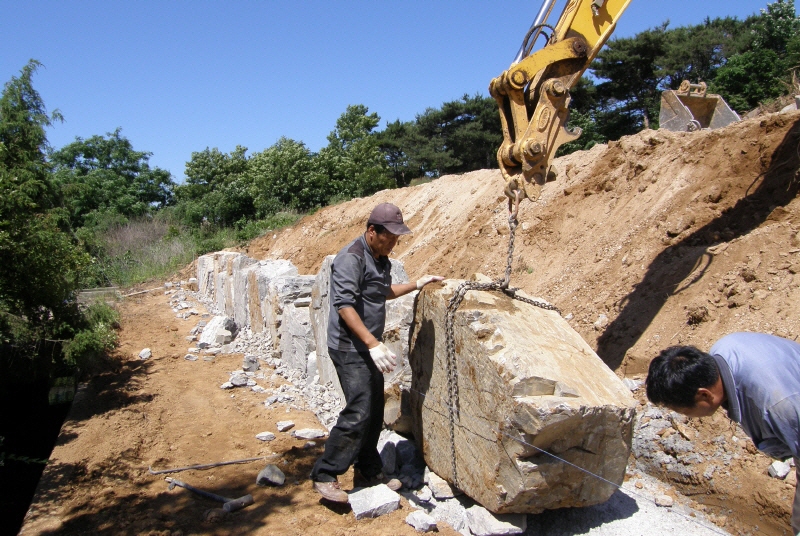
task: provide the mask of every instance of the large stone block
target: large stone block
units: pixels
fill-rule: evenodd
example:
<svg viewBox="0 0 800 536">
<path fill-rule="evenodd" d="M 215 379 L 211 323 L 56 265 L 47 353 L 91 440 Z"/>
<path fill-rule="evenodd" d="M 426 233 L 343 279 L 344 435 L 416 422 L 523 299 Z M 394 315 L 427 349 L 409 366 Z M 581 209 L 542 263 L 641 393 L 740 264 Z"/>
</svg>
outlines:
<svg viewBox="0 0 800 536">
<path fill-rule="evenodd" d="M 231 261 L 231 278 L 232 286 L 231 301 L 233 316 L 236 324 L 243 327 L 249 324 L 248 295 L 248 271 L 258 266 L 256 260 L 244 255 L 240 255 Z"/>
<path fill-rule="evenodd" d="M 197 262 L 197 275 L 199 291 L 202 295 L 216 303 L 218 285 L 217 277 L 220 272 L 225 270 L 230 261 L 241 254 L 234 252 L 221 251 L 200 256 Z"/>
<path fill-rule="evenodd" d="M 542 309 L 498 293 L 469 291 L 454 317 L 455 375 L 457 390 L 454 397 L 449 394 L 445 328 L 446 306 L 460 281 L 449 280 L 440 288 L 426 288 L 417 299 L 410 354 L 413 379 L 410 394 L 414 434 L 429 467 L 494 513 L 537 513 L 547 509 L 588 506 L 606 501 L 622 481 L 630 450 L 635 403 L 628 389 L 557 312 Z M 456 409 L 452 414 L 455 441 L 451 441 L 451 397 Z M 578 468 L 598 475 L 609 482 L 601 480 Z"/>
<path fill-rule="evenodd" d="M 315 343 L 311 326 L 309 310 L 310 301 L 299 300 L 295 302 L 286 304 L 283 310 L 280 330 L 280 341 L 281 359 L 293 369 L 308 373 L 308 354 L 315 351 Z"/>
<path fill-rule="evenodd" d="M 262 309 L 265 321 L 265 325 L 271 336 L 273 352 L 277 356 L 280 351 L 280 328 L 282 321 L 283 311 L 286 305 L 300 301 L 310 304 L 311 298 L 311 289 L 316 276 L 305 275 L 303 276 L 278 277 L 271 279 L 268 283 Z"/>
<path fill-rule="evenodd" d="M 335 369 L 328 353 L 327 338 L 327 333 L 330 304 L 329 296 L 330 288 L 330 274 L 332 261 L 336 256 L 328 255 L 324 260 L 312 286 L 310 313 L 310 319 L 316 346 L 316 362 L 320 383 L 324 385 L 330 382 L 339 399 L 343 402 L 344 396 Z"/>
<path fill-rule="evenodd" d="M 298 269 L 288 260 L 264 260 L 246 269 L 247 284 L 245 297 L 247 302 L 248 323 L 253 331 L 259 333 L 265 330 L 265 322 L 263 306 L 267 293 L 269 281 L 277 277 L 292 276 L 298 275 Z"/>
</svg>

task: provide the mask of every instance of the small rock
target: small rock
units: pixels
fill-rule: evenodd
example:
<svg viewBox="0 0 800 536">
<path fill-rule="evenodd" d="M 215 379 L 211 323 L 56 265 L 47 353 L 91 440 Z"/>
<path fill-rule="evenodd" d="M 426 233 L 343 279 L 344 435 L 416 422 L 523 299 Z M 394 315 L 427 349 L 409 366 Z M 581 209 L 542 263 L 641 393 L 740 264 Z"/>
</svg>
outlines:
<svg viewBox="0 0 800 536">
<path fill-rule="evenodd" d="M 309 440 L 322 438 L 326 436 L 326 432 L 322 430 L 318 429 L 305 429 L 296 430 L 291 434 L 298 439 L 305 439 Z"/>
<path fill-rule="evenodd" d="M 230 382 L 225 382 L 219 387 L 224 390 L 233 389 L 234 387 L 234 385 Z"/>
<path fill-rule="evenodd" d="M 779 479 L 785 479 L 790 472 L 791 468 L 788 464 L 778 460 L 776 460 L 769 466 L 768 471 L 769 476 Z"/>
<path fill-rule="evenodd" d="M 427 532 L 438 529 L 437 528 L 436 520 L 422 510 L 419 510 L 412 512 L 406 517 L 405 522 L 411 526 L 414 527 L 417 532 Z"/>
<path fill-rule="evenodd" d="M 145 348 L 139 352 L 139 358 L 144 360 L 149 359 L 152 355 L 151 349 L 149 348 Z"/>
<path fill-rule="evenodd" d="M 659 495 L 655 497 L 655 505 L 662 507 L 672 507 L 674 503 L 673 498 L 667 495 Z"/>
<path fill-rule="evenodd" d="M 640 388 L 644 383 L 642 380 L 638 380 L 629 378 L 623 378 L 623 382 L 630 391 L 634 392 Z"/>
<path fill-rule="evenodd" d="M 260 433 L 255 436 L 258 439 L 262 441 L 271 441 L 275 439 L 276 438 L 275 434 L 274 434 L 270 432 L 266 431 Z"/>
<path fill-rule="evenodd" d="M 257 477 L 256 483 L 260 486 L 272 485 L 275 486 L 282 486 L 285 481 L 285 475 L 276 465 L 270 464 L 260 471 Z"/>
<path fill-rule="evenodd" d="M 276 423 L 277 430 L 280 432 L 285 432 L 289 430 L 295 426 L 295 423 L 291 421 L 280 421 Z"/>
<path fill-rule="evenodd" d="M 204 513 L 204 518 L 207 522 L 214 523 L 222 521 L 227 515 L 226 511 L 220 508 L 216 508 L 208 510 Z"/>
<path fill-rule="evenodd" d="M 468 524 L 469 531 L 475 536 L 484 536 L 507 535 L 523 534 L 527 527 L 527 518 L 525 514 L 507 514 L 499 515 L 493 514 L 481 506 L 475 505 L 466 510 L 465 514 Z"/>
<path fill-rule="evenodd" d="M 433 496 L 438 500 L 443 500 L 453 498 L 456 494 L 449 483 L 428 469 L 426 469 L 424 481 L 429 487 Z"/>
<path fill-rule="evenodd" d="M 190 354 L 185 355 L 184 359 L 187 360 L 192 361 L 196 361 L 198 358 L 198 356 L 190 353 Z"/>
<path fill-rule="evenodd" d="M 242 373 L 243 374 L 233 374 L 230 378 L 230 383 L 237 387 L 247 386 L 249 379 L 246 375 Z"/>
<path fill-rule="evenodd" d="M 427 485 L 418 490 L 415 494 L 417 498 L 420 502 L 426 503 L 430 502 L 433 497 L 431 490 Z"/>
</svg>

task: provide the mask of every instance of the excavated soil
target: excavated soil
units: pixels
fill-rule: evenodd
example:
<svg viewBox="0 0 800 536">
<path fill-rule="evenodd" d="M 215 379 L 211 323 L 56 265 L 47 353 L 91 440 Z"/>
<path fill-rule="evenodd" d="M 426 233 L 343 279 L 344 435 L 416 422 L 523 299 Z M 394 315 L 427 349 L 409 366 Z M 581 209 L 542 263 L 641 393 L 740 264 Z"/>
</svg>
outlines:
<svg viewBox="0 0 800 536">
<path fill-rule="evenodd" d="M 558 180 L 545 186 L 539 201 L 522 203 L 513 254 L 512 285 L 554 303 L 573 326 L 619 376 L 642 378 L 650 359 L 668 345 L 693 344 L 707 350 L 717 338 L 735 331 L 763 331 L 796 340 L 799 334 L 800 206 L 797 200 L 800 159 L 800 112 L 754 118 L 713 132 L 679 133 L 648 131 L 557 160 Z M 404 522 L 409 506 L 376 520 L 355 521 L 348 508 L 322 506 L 306 478 L 321 446 L 306 448 L 303 441 L 281 436 L 268 444 L 253 440 L 260 431 L 273 431 L 278 420 L 294 420 L 299 428 L 319 426 L 310 412 L 265 409 L 262 394 L 218 388 L 241 363 L 242 355 L 220 355 L 213 361 L 185 361 L 186 336 L 196 322 L 177 319 L 161 290 L 122 301 L 121 343 L 107 370 L 97 373 L 82 391 L 55 450 L 22 534 L 327 534 L 415 534 Z M 400 206 L 414 234 L 403 238 L 394 252 L 412 278 L 428 273 L 466 279 L 477 273 L 499 278 L 506 268 L 509 227 L 499 171 L 478 171 L 459 176 L 449 176 L 415 187 L 387 191 L 320 210 L 291 227 L 254 240 L 244 251 L 255 259 L 290 259 L 304 274 L 316 273 L 323 259 L 363 231 L 367 214 L 376 203 L 388 201 Z M 740 457 L 715 478 L 671 483 L 732 534 L 786 534 L 794 484 L 766 476 L 770 460 L 746 444 Z M 255 477 L 265 461 L 176 474 L 187 482 L 232 498 L 252 492 L 257 504 L 217 522 L 205 520 L 204 511 L 217 505 L 180 489 L 169 491 L 162 477 L 147 470 L 267 455 L 288 475 L 285 487 L 254 489 Z M 712 456 L 718 436 L 730 439 L 735 430 L 723 413 L 685 425 L 703 455 Z M 153 349 L 153 358 L 143 361 L 136 357 L 144 346 Z M 457 534 L 445 525 L 439 533 Z"/>
</svg>

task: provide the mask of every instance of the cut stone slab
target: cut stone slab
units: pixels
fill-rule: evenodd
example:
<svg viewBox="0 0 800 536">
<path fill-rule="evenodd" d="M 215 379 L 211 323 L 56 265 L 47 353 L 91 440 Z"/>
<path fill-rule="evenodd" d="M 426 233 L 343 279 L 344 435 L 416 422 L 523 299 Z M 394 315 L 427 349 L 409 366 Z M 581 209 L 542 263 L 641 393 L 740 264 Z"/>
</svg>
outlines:
<svg viewBox="0 0 800 536">
<path fill-rule="evenodd" d="M 524 514 L 508 514 L 496 516 L 484 508 L 478 505 L 474 505 L 466 510 L 465 516 L 470 533 L 475 536 L 495 536 L 523 534 L 527 528 L 526 517 Z"/>
<path fill-rule="evenodd" d="M 401 496 L 384 484 L 378 485 L 356 491 L 349 494 L 349 502 L 356 519 L 373 518 L 393 512 L 399 508 Z"/>
<path fill-rule="evenodd" d="M 280 339 L 281 333 L 280 328 L 282 323 L 284 309 L 287 305 L 311 296 L 311 289 L 316 276 L 304 275 L 303 276 L 277 277 L 268 282 L 262 309 L 266 329 L 270 334 L 273 346 L 273 357 L 280 357 Z"/>
<path fill-rule="evenodd" d="M 557 312 L 540 308 L 498 293 L 470 290 L 455 315 L 454 340 L 456 351 L 457 412 L 454 416 L 455 441 L 451 443 L 445 324 L 446 305 L 461 281 L 449 280 L 440 288 L 424 289 L 417 299 L 410 354 L 413 382 L 410 394 L 414 435 L 430 469 L 494 513 L 539 513 L 546 509 L 589 506 L 607 501 L 622 481 L 631 447 L 635 401 L 624 383 L 615 375 Z M 607 483 L 580 470 L 576 466 L 601 476 Z"/>
</svg>

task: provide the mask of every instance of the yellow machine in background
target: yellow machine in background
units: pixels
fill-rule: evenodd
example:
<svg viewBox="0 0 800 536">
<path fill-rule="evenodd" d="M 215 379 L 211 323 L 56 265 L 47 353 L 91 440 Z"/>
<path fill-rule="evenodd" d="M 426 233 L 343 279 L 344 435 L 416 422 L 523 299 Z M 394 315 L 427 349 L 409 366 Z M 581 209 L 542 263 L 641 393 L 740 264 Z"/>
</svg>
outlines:
<svg viewBox="0 0 800 536">
<path fill-rule="evenodd" d="M 496 156 L 506 184 L 505 191 L 511 201 L 527 198 L 537 199 L 544 183 L 556 177 L 550 169 L 550 163 L 560 145 L 578 138 L 582 129 L 566 129 L 570 92 L 615 29 L 617 21 L 632 0 L 569 0 L 554 27 L 545 24 L 555 5 L 555 0 L 545 0 L 511 67 L 490 82 L 489 92 L 499 105 L 504 140 Z M 661 126 L 673 130 L 694 130 L 702 128 L 718 128 L 740 119 L 718 95 L 706 95 L 704 86 L 683 83 L 679 91 L 665 91 L 662 99 Z M 544 34 L 546 46 L 532 53 L 535 41 Z"/>
<path fill-rule="evenodd" d="M 720 95 L 706 93 L 706 84 L 702 82 L 698 84 L 691 84 L 688 80 L 684 80 L 678 90 L 666 90 L 662 94 L 659 122 L 660 127 L 672 131 L 694 131 L 702 129 L 716 129 L 740 120 L 739 116 L 728 105 Z"/>
</svg>

